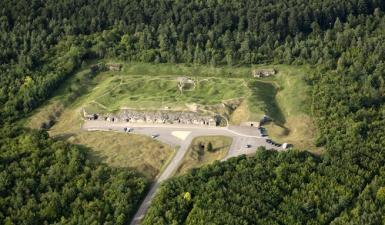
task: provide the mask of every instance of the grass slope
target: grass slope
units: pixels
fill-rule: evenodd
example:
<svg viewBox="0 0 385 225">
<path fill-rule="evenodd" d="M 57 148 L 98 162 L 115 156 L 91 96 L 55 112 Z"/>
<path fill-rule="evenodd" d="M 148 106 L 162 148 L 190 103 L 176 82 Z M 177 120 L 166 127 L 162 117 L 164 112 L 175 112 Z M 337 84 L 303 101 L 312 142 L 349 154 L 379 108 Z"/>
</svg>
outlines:
<svg viewBox="0 0 385 225">
<path fill-rule="evenodd" d="M 95 110 L 89 107 L 97 107 L 96 110 L 104 110 L 113 111 L 118 110 L 123 107 L 142 109 L 158 109 L 167 106 L 173 109 L 185 109 L 187 103 L 195 103 L 205 105 L 209 105 L 218 104 L 227 99 L 238 98 L 247 95 L 248 90 L 243 88 L 243 79 L 237 79 L 231 78 L 223 79 L 214 77 L 208 78 L 201 78 L 199 77 L 193 78 L 196 83 L 196 88 L 191 88 L 182 92 L 177 87 L 177 82 L 176 77 L 170 76 L 159 76 L 153 77 L 146 75 L 115 75 L 112 79 L 108 79 L 99 85 L 97 90 L 88 97 L 88 111 Z"/>
<path fill-rule="evenodd" d="M 91 153 L 91 159 L 105 162 L 109 165 L 115 167 L 124 167 L 133 168 L 143 173 L 147 178 L 152 179 L 156 177 L 167 163 L 173 150 L 167 145 L 152 139 L 146 136 L 131 134 L 108 132 L 79 132 L 66 139 L 73 143 L 86 146 L 93 150 Z"/>
<path fill-rule="evenodd" d="M 127 75 L 139 75 L 162 76 L 166 75 L 177 76 L 189 76 L 193 77 L 198 75 L 201 77 L 215 77 L 248 78 L 250 75 L 250 67 L 242 67 L 226 66 L 216 67 L 204 65 L 188 64 L 172 64 L 168 63 L 160 64 L 153 64 L 136 62 L 134 63 L 129 63 L 121 62 L 124 64 L 123 69 L 121 73 Z"/>
<path fill-rule="evenodd" d="M 276 119 L 276 123 L 269 123 L 266 127 L 271 138 L 282 143 L 286 142 L 294 144 L 295 147 L 299 149 L 306 149 L 317 153 L 321 153 L 322 149 L 315 147 L 314 142 L 316 135 L 316 128 L 311 117 L 310 107 L 311 105 L 311 93 L 310 86 L 307 85 L 305 78 L 307 74 L 311 73 L 311 68 L 305 66 L 299 67 L 295 67 L 283 65 L 276 66 L 280 72 L 277 75 L 272 82 L 276 86 L 275 105 L 279 107 L 279 110 L 272 114 L 273 118 Z"/>
</svg>

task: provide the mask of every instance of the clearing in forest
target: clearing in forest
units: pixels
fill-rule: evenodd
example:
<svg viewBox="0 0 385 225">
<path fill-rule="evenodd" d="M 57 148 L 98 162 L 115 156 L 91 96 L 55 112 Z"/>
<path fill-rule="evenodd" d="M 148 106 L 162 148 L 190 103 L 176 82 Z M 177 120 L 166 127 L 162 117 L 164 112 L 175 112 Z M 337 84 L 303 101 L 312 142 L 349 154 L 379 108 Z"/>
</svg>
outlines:
<svg viewBox="0 0 385 225">
<path fill-rule="evenodd" d="M 98 113 L 116 112 L 123 108 L 128 108 L 144 110 L 196 110 L 208 113 L 218 113 L 227 118 L 230 124 L 238 125 L 248 121 L 259 121 L 264 114 L 271 117 L 274 121 L 265 125 L 271 138 L 281 142 L 288 142 L 301 149 L 315 149 L 313 142 L 315 134 L 315 129 L 310 114 L 310 89 L 304 79 L 311 69 L 304 67 L 297 67 L 281 65 L 275 65 L 240 67 L 216 67 L 181 64 L 165 64 L 123 63 L 122 71 L 108 71 L 92 74 L 89 66 L 81 69 L 64 83 L 49 101 L 33 113 L 26 123 L 31 128 L 48 128 L 50 135 L 89 147 L 99 157 L 95 157 L 115 166 L 132 167 L 137 168 L 149 177 L 153 177 L 165 164 L 173 154 L 174 150 L 151 139 L 138 139 L 137 137 L 120 134 L 108 134 L 104 132 L 85 134 L 81 129 L 83 111 Z M 272 77 L 264 78 L 255 78 L 251 76 L 252 68 L 273 68 L 277 69 L 278 73 Z M 157 162 L 149 162 L 154 156 L 158 156 Z M 138 143 L 133 146 L 127 142 Z M 181 85 L 181 80 L 187 84 Z M 126 157 L 125 161 L 120 157 Z"/>
</svg>

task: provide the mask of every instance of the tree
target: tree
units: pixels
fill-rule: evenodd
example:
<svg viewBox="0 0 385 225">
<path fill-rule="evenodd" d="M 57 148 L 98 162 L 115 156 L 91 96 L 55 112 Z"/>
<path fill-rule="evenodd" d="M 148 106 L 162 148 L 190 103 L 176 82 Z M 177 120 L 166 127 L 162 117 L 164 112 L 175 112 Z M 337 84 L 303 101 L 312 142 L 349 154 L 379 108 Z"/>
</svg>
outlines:
<svg viewBox="0 0 385 225">
<path fill-rule="evenodd" d="M 209 152 L 213 152 L 214 151 L 213 146 L 211 142 L 209 142 L 207 146 L 207 151 Z"/>
<path fill-rule="evenodd" d="M 376 197 L 377 200 L 382 203 L 385 203 L 385 187 L 380 187 L 377 192 Z"/>
</svg>

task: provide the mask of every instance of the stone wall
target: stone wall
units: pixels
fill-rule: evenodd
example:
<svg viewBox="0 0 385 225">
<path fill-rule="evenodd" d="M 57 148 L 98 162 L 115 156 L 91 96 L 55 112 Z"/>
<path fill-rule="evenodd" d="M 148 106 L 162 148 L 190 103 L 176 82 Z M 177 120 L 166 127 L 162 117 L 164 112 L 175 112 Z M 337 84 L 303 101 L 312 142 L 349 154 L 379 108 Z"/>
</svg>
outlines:
<svg viewBox="0 0 385 225">
<path fill-rule="evenodd" d="M 194 125 L 211 126 L 215 126 L 220 123 L 218 116 L 208 116 L 202 115 L 196 112 L 176 111 L 163 110 L 153 111 L 140 111 L 124 109 L 117 113 L 113 114 L 105 114 L 107 115 L 100 114 L 91 114 L 91 116 L 84 117 L 85 119 L 90 120 L 105 120 L 111 122 L 121 122 L 138 123 L 161 124 L 187 124 Z"/>
<path fill-rule="evenodd" d="M 274 75 L 278 72 L 277 71 L 276 69 L 255 69 L 251 71 L 253 72 L 252 73 L 253 77 L 266 77 Z"/>
</svg>

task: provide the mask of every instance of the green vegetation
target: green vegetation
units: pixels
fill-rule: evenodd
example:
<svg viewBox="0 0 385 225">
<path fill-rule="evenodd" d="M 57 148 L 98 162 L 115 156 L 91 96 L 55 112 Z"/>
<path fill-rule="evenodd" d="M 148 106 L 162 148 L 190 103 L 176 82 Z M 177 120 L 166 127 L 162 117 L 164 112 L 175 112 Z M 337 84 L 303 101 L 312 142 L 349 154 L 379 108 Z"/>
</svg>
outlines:
<svg viewBox="0 0 385 225">
<path fill-rule="evenodd" d="M 374 224 L 383 223 L 384 208 L 381 191 L 385 157 L 382 150 L 385 145 L 385 30 L 384 0 L 295 0 L 255 1 L 244 0 L 216 1 L 115 0 L 109 1 L 64 0 L 60 1 L 25 1 L 1 0 L 0 5 L 0 125 L 7 128 L 1 131 L 1 186 L 0 223 L 5 224 L 127 224 L 145 185 L 141 185 L 143 179 L 130 172 L 121 179 L 118 169 L 107 168 L 102 165 L 85 166 L 88 162 L 80 157 L 64 155 L 79 147 L 52 140 L 43 135 L 35 136 L 34 131 L 24 131 L 22 135 L 7 132 L 51 96 L 61 84 L 89 62 L 107 58 L 133 62 L 204 64 L 233 66 L 259 64 L 312 65 L 311 72 L 304 74 L 304 81 L 310 85 L 311 106 L 298 109 L 312 116 L 317 132 L 316 145 L 325 149 L 325 153 L 317 157 L 305 152 L 300 153 L 293 151 L 282 153 L 260 151 L 255 158 L 247 159 L 243 157 L 195 170 L 164 184 L 145 219 L 144 224 Z M 305 120 L 298 112 L 285 109 L 284 103 L 293 104 L 296 100 L 284 101 L 291 83 L 284 83 L 281 97 L 277 92 L 275 107 L 260 104 L 285 122 L 284 127 Z M 239 121 L 251 109 L 257 111 L 253 105 L 244 104 L 234 121 Z M 67 90 L 69 103 L 73 102 L 71 95 L 84 90 L 80 87 L 77 91 Z M 53 109 L 69 108 L 65 102 L 60 102 Z M 258 91 L 271 100 L 273 92 Z M 231 78 L 244 77 L 242 73 L 225 75 Z M 103 167 L 106 173 L 97 173 Z M 290 122 L 293 115 L 300 115 Z M 295 130 L 289 129 L 294 138 Z M 154 66 L 151 73 L 159 69 Z"/>
<path fill-rule="evenodd" d="M 210 164 L 215 161 L 223 159 L 227 154 L 232 142 L 232 138 L 224 136 L 203 136 L 194 138 L 183 160 L 176 173 L 177 175 L 184 174 L 188 171 L 194 168 L 198 168 Z"/>
<path fill-rule="evenodd" d="M 379 8 L 368 15 L 350 16 L 342 23 L 338 17 L 329 29 L 315 31 L 302 41 L 294 41 L 298 54 L 295 60 L 299 62 L 311 62 L 312 60 L 304 56 L 309 49 L 311 55 L 320 55 L 321 49 L 325 53 L 312 73 L 306 75 L 305 82 L 311 85 L 311 105 L 309 110 L 314 117 L 318 132 L 316 145 L 325 147 L 325 153 L 318 157 L 312 156 L 302 158 L 306 154 L 293 151 L 284 153 L 258 152 L 256 158 L 248 159 L 239 158 L 194 171 L 182 177 L 175 178 L 164 185 L 145 218 L 144 224 L 150 224 L 156 220 L 159 224 L 175 223 L 180 224 L 255 224 L 383 224 L 384 206 L 381 201 L 381 189 L 384 185 L 383 181 L 385 156 L 382 150 L 384 145 L 385 123 L 383 117 L 385 110 L 384 102 L 385 96 L 384 66 L 385 34 L 382 27 L 385 22 L 385 18 Z M 181 195 L 186 192 L 191 193 L 191 200 L 187 202 L 180 201 Z M 287 95 L 281 97 L 277 96 L 277 103 Z M 292 113 L 283 109 L 283 113 Z"/>
<path fill-rule="evenodd" d="M 82 107 L 85 101 L 88 101 L 88 97 L 101 88 L 104 84 L 106 77 L 102 74 L 95 76 L 91 76 L 88 69 L 85 69 L 76 74 L 75 76 L 68 80 L 55 92 L 55 96 L 44 105 L 36 110 L 32 116 L 26 122 L 27 126 L 38 129 L 44 124 L 51 124 L 52 125 L 48 131 L 51 136 L 69 141 L 71 143 L 88 147 L 90 150 L 91 159 L 106 163 L 110 166 L 115 167 L 132 168 L 143 174 L 150 180 L 154 179 L 173 155 L 174 150 L 168 146 L 148 137 L 118 133 L 102 132 L 88 132 L 81 130 L 82 118 Z M 71 103 L 68 99 L 71 99 Z"/>
<path fill-rule="evenodd" d="M 246 78 L 250 77 L 250 68 L 246 66 L 228 66 L 224 65 L 218 66 L 203 65 L 199 64 L 168 63 L 156 64 L 152 63 L 134 62 L 131 63 L 123 62 L 124 64 L 121 74 L 132 75 L 148 75 L 153 77 L 156 76 L 184 76 L 193 77 L 197 76 L 202 77 L 217 77 L 224 78 L 222 77 L 235 78 Z"/>
<path fill-rule="evenodd" d="M 282 153 L 261 149 L 255 155 L 249 158 L 245 156 L 230 159 L 222 163 L 217 162 L 211 165 L 207 166 L 170 180 L 162 186 L 158 195 L 153 199 L 153 203 L 141 224 L 153 224 L 155 220 L 159 224 L 206 224 L 210 222 L 214 224 L 276 224 L 280 222 L 290 224 L 287 219 L 279 214 L 281 209 L 279 203 L 283 201 L 287 193 L 295 192 L 303 185 L 307 183 L 317 164 L 317 159 L 308 153 L 291 151 L 287 153 Z M 190 193 L 191 201 L 187 201 L 182 197 L 186 193 Z M 177 212 L 170 212 L 177 208 Z"/>
<path fill-rule="evenodd" d="M 111 167 L 126 168 L 132 168 L 146 176 L 149 180 L 153 180 L 167 164 L 169 160 L 173 157 L 174 150 L 167 145 L 159 142 L 149 137 L 139 135 L 109 132 L 98 132 L 88 132 L 66 133 L 62 134 L 69 142 L 87 147 L 91 149 L 90 153 L 91 159 L 104 162 Z"/>
<path fill-rule="evenodd" d="M 97 86 L 97 90 L 88 97 L 88 104 L 92 107 L 99 107 L 98 111 L 114 111 L 124 107 L 140 109 L 162 109 L 167 106 L 173 109 L 185 109 L 187 104 L 194 103 L 204 105 L 212 105 L 221 103 L 223 100 L 244 97 L 247 93 L 247 89 L 243 87 L 244 79 L 227 79 L 211 77 L 207 78 L 193 77 L 194 81 L 196 82 L 196 86 L 186 90 L 180 91 L 177 86 L 177 77 L 167 76 L 160 76 L 152 77 L 143 74 L 132 76 L 128 75 L 114 76 Z M 87 112 L 91 110 L 86 107 Z"/>
<path fill-rule="evenodd" d="M 136 208 L 148 187 L 148 180 L 131 170 L 120 168 L 112 168 L 102 164 L 95 164 L 87 160 L 87 149 L 60 141 L 54 141 L 44 132 L 29 131 L 17 129 L 8 126 L 1 129 L 0 154 L 0 213 L 1 224 L 125 224 L 135 212 Z"/>
<path fill-rule="evenodd" d="M 307 82 L 307 75 L 312 73 L 310 68 L 305 66 L 297 67 L 282 65 L 275 66 L 280 71 L 271 82 L 275 86 L 276 92 L 272 93 L 271 89 L 266 89 L 265 92 L 267 96 L 266 97 L 261 105 L 267 105 L 266 114 L 272 117 L 275 121 L 264 125 L 267 129 L 269 136 L 274 140 L 280 143 L 291 143 L 298 149 L 305 149 L 317 153 L 321 153 L 322 152 L 321 148 L 315 146 L 315 137 L 317 136 L 316 127 L 312 118 L 311 107 L 312 104 L 317 104 L 317 102 L 313 102 L 310 86 Z M 266 96 L 262 94 L 261 96 Z"/>
<path fill-rule="evenodd" d="M 383 224 L 385 219 L 385 172 L 383 168 L 382 168 L 377 176 L 375 176 L 371 183 L 367 185 L 364 189 L 359 195 L 353 204 L 348 207 L 342 212 L 340 217 L 337 218 L 330 223 L 333 225 L 344 225 L 348 221 L 352 224 L 367 224 L 372 225 Z"/>
<path fill-rule="evenodd" d="M 51 135 L 62 135 L 68 133 L 80 133 L 78 129 L 81 125 L 81 115 L 83 108 L 88 112 L 102 113 L 115 111 L 125 107 L 148 110 L 168 107 L 175 110 L 188 109 L 194 103 L 218 107 L 207 108 L 230 116 L 230 123 L 239 124 L 245 121 L 258 121 L 265 114 L 273 118 L 274 122 L 267 125 L 269 135 L 275 140 L 282 143 L 287 142 L 293 144 L 298 148 L 322 152 L 313 145 L 316 135 L 315 126 L 310 116 L 310 110 L 309 87 L 306 83 L 304 77 L 310 69 L 302 66 L 269 65 L 226 69 L 230 72 L 236 74 L 248 70 L 247 78 L 222 78 L 220 73 L 211 73 L 212 77 L 205 77 L 206 71 L 214 70 L 213 67 L 198 66 L 176 65 L 177 69 L 182 67 L 185 74 L 190 74 L 194 70 L 203 73 L 190 76 L 196 81 L 196 88 L 186 90 L 181 93 L 177 87 L 177 81 L 178 73 L 172 71 L 169 64 L 156 65 L 147 63 L 124 63 L 123 72 L 115 72 L 109 71 L 101 73 L 95 76 L 91 75 L 89 69 L 84 68 L 73 77 L 65 82 L 48 103 L 36 110 L 27 123 L 29 127 L 36 128 L 45 127 L 44 124 L 55 124 L 50 130 Z M 272 68 L 276 68 L 279 72 L 275 77 L 256 79 L 251 77 L 251 68 Z M 219 104 L 227 99 L 238 99 L 244 99 L 240 106 L 234 112 L 221 109 Z M 151 76 L 154 67 L 161 72 L 156 76 Z M 150 70 L 139 69 L 147 66 Z M 146 74 L 133 75 L 140 72 Z M 222 67 L 216 67 L 219 72 Z M 133 70 L 127 72 L 128 68 Z M 170 73 L 174 75 L 165 75 Z"/>
<path fill-rule="evenodd" d="M 276 88 L 273 83 L 260 81 L 256 80 L 257 81 L 251 81 L 248 85 L 252 92 L 251 96 L 249 98 L 248 104 L 250 111 L 256 113 L 250 117 L 250 121 L 258 121 L 265 115 L 269 116 L 279 123 L 284 123 L 285 121 L 284 115 L 282 114 L 281 110 L 276 101 L 275 97 L 277 92 Z"/>
</svg>

